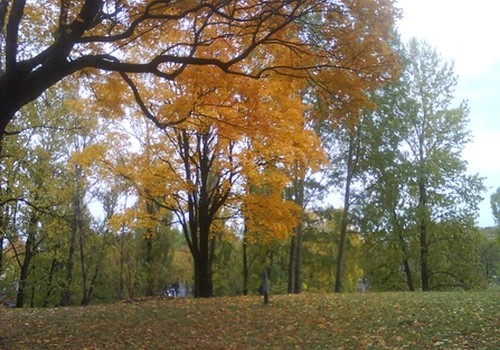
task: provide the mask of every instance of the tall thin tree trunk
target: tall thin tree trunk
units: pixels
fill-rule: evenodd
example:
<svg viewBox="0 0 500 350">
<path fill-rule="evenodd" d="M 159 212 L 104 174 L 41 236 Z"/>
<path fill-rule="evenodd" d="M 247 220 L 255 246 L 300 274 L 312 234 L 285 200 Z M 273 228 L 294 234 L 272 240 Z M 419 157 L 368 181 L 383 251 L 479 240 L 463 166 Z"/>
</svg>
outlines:
<svg viewBox="0 0 500 350">
<path fill-rule="evenodd" d="M 38 220 L 35 213 L 30 213 L 30 219 L 28 229 L 28 236 L 25 245 L 24 259 L 21 268 L 15 306 L 19 308 L 23 307 L 25 302 L 27 282 L 28 277 L 29 273 L 31 260 L 34 254 L 35 243 L 36 239 L 36 225 Z"/>
<path fill-rule="evenodd" d="M 65 277 L 64 288 L 61 294 L 60 305 L 63 306 L 67 306 L 71 305 L 72 293 L 71 288 L 73 281 L 74 258 L 76 247 L 76 240 L 77 236 L 76 227 L 73 223 L 69 242 L 68 255 L 65 268 Z"/>
<path fill-rule="evenodd" d="M 216 241 L 215 236 L 210 239 L 209 250 L 209 260 L 208 277 L 210 293 L 210 296 L 213 296 L 213 263 L 215 260 L 215 249 Z"/>
<path fill-rule="evenodd" d="M 153 247 L 153 240 L 152 235 L 147 236 L 149 237 L 145 237 L 146 249 L 146 257 L 145 261 L 146 265 L 146 296 L 154 296 L 154 271 L 153 264 L 154 266 Z"/>
<path fill-rule="evenodd" d="M 397 230 L 397 235 L 399 242 L 400 247 L 403 253 L 403 266 L 409 291 L 415 291 L 415 286 L 413 280 L 413 276 L 410 265 L 409 260 L 409 254 L 407 242 L 405 240 L 403 234 L 403 229 L 398 220 L 396 211 L 393 209 L 391 212 L 392 221 L 393 221 L 396 232 Z"/>
<path fill-rule="evenodd" d="M 304 226 L 303 222 L 304 218 L 303 215 L 305 203 L 304 202 L 305 190 L 304 177 L 305 175 L 301 166 L 297 164 L 295 171 L 295 176 L 292 187 L 288 190 L 288 199 L 293 201 L 300 209 L 301 214 L 299 220 L 299 224 L 294 228 L 294 232 L 290 242 L 290 249 L 288 267 L 288 293 L 294 293 L 298 294 L 301 293 L 302 283 L 302 245 Z"/>
<path fill-rule="evenodd" d="M 74 262 L 77 244 L 77 239 L 82 237 L 80 231 L 82 223 L 81 210 L 81 197 L 79 181 L 80 176 L 78 166 L 75 170 L 73 198 L 73 214 L 71 228 L 71 233 L 69 242 L 68 255 L 66 263 L 66 273 L 64 287 L 61 295 L 60 306 L 67 306 L 71 305 L 72 299 L 72 292 L 71 290 L 73 282 Z"/>
<path fill-rule="evenodd" d="M 124 248 L 124 231 L 123 228 L 120 237 L 120 266 L 119 287 L 119 299 L 123 301 L 124 295 L 124 267 L 125 263 Z"/>
<path fill-rule="evenodd" d="M 420 218 L 420 270 L 422 281 L 422 291 L 426 292 L 430 290 L 429 275 L 429 270 L 427 262 L 429 251 L 428 253 L 427 236 L 427 225 L 425 217 Z"/>
<path fill-rule="evenodd" d="M 288 290 L 287 288 L 288 293 L 292 294 L 294 290 L 295 280 L 295 274 L 294 276 L 295 268 L 294 270 L 295 264 L 295 252 L 296 254 L 295 243 L 296 239 L 294 234 L 291 238 L 290 245 L 289 259 L 288 266 Z"/>
<path fill-rule="evenodd" d="M 245 225 L 243 236 L 242 245 L 243 272 L 243 286 L 242 291 L 243 295 L 248 295 L 248 287 L 249 273 L 247 249 L 248 249 L 248 244 L 246 235 L 247 233 L 247 226 Z"/>
<path fill-rule="evenodd" d="M 334 291 L 337 293 L 343 292 L 344 255 L 345 249 L 345 244 L 347 237 L 347 222 L 348 210 L 348 205 L 349 195 L 345 195 L 344 207 L 342 215 L 340 231 L 340 235 L 338 244 L 336 264 L 335 287 Z M 350 186 L 345 187 L 349 188 Z"/>
<path fill-rule="evenodd" d="M 3 267 L 4 247 L 3 249 L 5 237 L 3 214 L 3 213 L 0 209 L 0 275 L 1 277 L 3 271 Z"/>
<path fill-rule="evenodd" d="M 428 253 L 427 230 L 428 211 L 427 204 L 427 178 L 425 166 L 426 156 L 426 134 L 425 132 L 428 126 L 427 120 L 429 111 L 427 109 L 427 103 L 423 102 L 424 107 L 423 116 L 420 135 L 418 135 L 419 143 L 419 156 L 418 160 L 419 162 L 418 189 L 419 193 L 418 204 L 419 232 L 421 277 L 422 291 L 429 291 L 430 289 L 429 273 L 428 268 Z M 422 92 L 422 96 L 425 98 L 426 94 Z"/>
<path fill-rule="evenodd" d="M 2 275 L 3 267 L 3 255 L 4 251 L 3 250 L 4 240 L 6 229 L 6 221 L 4 209 L 3 204 L 0 208 L 0 276 Z M 8 2 L 4 1 L 0 1 L 0 23 L 4 24 L 3 23 L 4 18 L 7 11 Z M 2 161 L 3 153 L 3 141 L 0 132 L 0 162 Z M 0 186 L 0 196 L 3 190 L 3 186 Z M 4 27 L 2 25 L 0 28 Z"/>
<path fill-rule="evenodd" d="M 428 268 L 428 253 L 427 230 L 427 217 L 426 209 L 427 195 L 425 185 L 422 181 L 419 186 L 420 196 L 419 201 L 420 223 L 419 227 L 420 233 L 420 253 L 421 275 L 422 291 L 429 291 L 430 289 L 429 273 Z"/>
<path fill-rule="evenodd" d="M 52 285 L 54 276 L 55 273 L 58 265 L 58 262 L 55 256 L 52 259 L 51 266 L 49 270 L 49 274 L 47 279 L 46 288 L 46 292 L 44 297 L 42 306 L 47 308 L 49 301 L 50 297 L 52 293 L 53 289 Z M 57 253 L 57 249 L 55 253 L 56 255 Z"/>
<path fill-rule="evenodd" d="M 93 295 L 97 279 L 99 275 L 101 267 L 102 264 L 104 259 L 106 248 L 106 243 L 107 231 L 105 232 L 102 238 L 102 244 L 101 248 L 100 253 L 96 262 L 90 284 L 88 292 L 87 305 L 89 304 L 93 297 Z"/>
<path fill-rule="evenodd" d="M 305 204 L 304 200 L 305 194 L 304 173 L 299 165 L 297 168 L 297 177 L 294 182 L 294 187 L 295 203 L 300 207 L 300 212 L 299 223 L 295 229 L 295 241 L 294 274 L 294 287 L 293 292 L 297 294 L 301 293 L 302 285 L 302 245 L 304 230 L 304 216 Z"/>
<path fill-rule="evenodd" d="M 81 213 L 79 213 L 79 217 L 78 221 L 79 223 L 78 227 L 79 243 L 80 260 L 82 279 L 82 296 L 81 305 L 88 305 L 88 289 L 87 284 L 88 280 L 87 275 L 87 269 L 85 257 L 85 232 L 83 226 L 83 221 L 81 217 Z"/>
<path fill-rule="evenodd" d="M 360 143 L 356 136 L 351 135 L 349 141 L 349 145 L 347 163 L 347 171 L 344 192 L 344 205 L 341 220 L 339 240 L 337 250 L 335 283 L 334 291 L 338 293 L 342 292 L 343 288 L 344 259 L 345 249 L 345 243 L 347 239 L 347 234 L 351 195 L 351 184 L 355 169 L 355 152 L 356 142 Z"/>
<path fill-rule="evenodd" d="M 302 281 L 302 247 L 303 229 L 303 225 L 302 220 L 295 230 L 296 234 L 295 241 L 296 239 L 295 245 L 295 249 L 294 272 L 294 286 L 293 293 L 297 294 L 301 293 Z"/>
<path fill-rule="evenodd" d="M 82 304 L 85 305 L 89 305 L 93 297 L 94 290 L 98 275 L 99 275 L 100 266 L 100 262 L 96 263 L 89 288 L 86 301 L 86 304 Z"/>
</svg>

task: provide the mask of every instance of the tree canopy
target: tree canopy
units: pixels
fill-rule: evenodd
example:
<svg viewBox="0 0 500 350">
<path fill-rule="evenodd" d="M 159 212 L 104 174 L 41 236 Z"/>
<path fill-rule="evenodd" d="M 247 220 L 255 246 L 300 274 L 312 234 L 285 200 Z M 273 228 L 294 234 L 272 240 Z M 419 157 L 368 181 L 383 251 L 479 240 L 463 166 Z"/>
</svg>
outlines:
<svg viewBox="0 0 500 350">
<path fill-rule="evenodd" d="M 118 72 L 131 86 L 141 106 L 141 90 L 134 87 L 127 74 L 145 74 L 173 81 L 190 66 L 210 66 L 231 74 L 256 78 L 277 74 L 315 81 L 316 86 L 329 91 L 337 91 L 339 101 L 346 98 L 352 101 L 362 98 L 368 85 L 378 84 L 387 77 L 388 67 L 395 65 L 386 41 L 391 34 L 395 11 L 389 0 L 374 0 L 354 2 L 299 0 L 277 1 L 202 0 L 182 1 L 160 0 L 99 0 L 61 1 L 49 0 L 42 3 L 31 0 L 2 0 L 0 6 L 0 137 L 5 134 L 7 125 L 22 107 L 39 96 L 50 87 L 72 74 L 77 80 L 82 73 L 99 74 L 106 72 Z M 336 79 L 334 84 L 328 75 L 340 70 L 344 79 Z"/>
</svg>

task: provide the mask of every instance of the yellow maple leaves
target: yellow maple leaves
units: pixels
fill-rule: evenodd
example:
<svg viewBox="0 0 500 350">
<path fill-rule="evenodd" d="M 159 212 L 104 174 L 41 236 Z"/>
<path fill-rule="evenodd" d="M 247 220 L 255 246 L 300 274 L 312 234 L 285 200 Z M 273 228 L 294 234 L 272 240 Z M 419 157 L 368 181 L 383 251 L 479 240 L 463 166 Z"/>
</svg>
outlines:
<svg viewBox="0 0 500 350">
<path fill-rule="evenodd" d="M 165 73 L 179 71 L 174 80 L 167 81 L 153 75 L 146 77 L 130 76 L 150 113 L 149 118 L 163 126 L 163 130 L 142 136 L 140 151 L 124 155 L 122 163 L 115 163 L 115 172 L 128 179 L 141 197 L 157 198 L 167 208 L 186 209 L 185 199 L 201 185 L 193 174 L 201 169 L 201 152 L 210 159 L 210 175 L 215 186 L 230 194 L 225 204 L 242 208 L 250 226 L 266 235 L 282 238 L 291 233 L 300 216 L 296 206 L 283 199 L 282 192 L 294 176 L 303 177 L 306 172 L 317 170 L 325 161 L 320 142 L 310 123 L 319 117 L 335 123 L 348 117 L 355 121 L 357 113 L 367 104 L 367 91 L 383 81 L 380 77 L 392 75 L 394 60 L 387 44 L 394 13 L 387 2 L 370 0 L 346 3 L 342 11 L 327 3 L 294 3 L 297 12 L 310 10 L 312 22 L 304 27 L 292 22 L 283 30 L 279 29 L 280 23 L 286 21 L 290 9 L 278 2 L 229 2 L 212 11 L 194 1 L 175 1 L 168 6 L 153 5 L 148 11 L 152 14 L 186 14 L 182 21 L 173 21 L 169 27 L 162 26 L 162 34 L 144 29 L 143 35 L 134 39 L 137 45 L 126 53 L 127 57 L 137 55 L 146 63 L 160 48 L 166 54 L 190 56 L 194 59 L 214 59 L 213 64 L 185 65 L 169 63 L 157 66 Z M 109 111 L 117 115 L 127 113 L 130 118 L 139 110 L 130 103 L 131 95 L 120 80 L 110 76 L 110 82 L 98 92 L 109 102 Z M 248 47 L 265 38 L 265 43 L 226 70 L 219 63 L 229 62 Z M 251 17 L 266 8 L 270 18 Z M 242 22 L 230 22 L 225 13 L 231 13 L 232 18 L 240 18 Z M 304 94 L 314 94 L 315 98 L 306 100 Z M 321 103 L 328 107 L 318 112 Z"/>
</svg>

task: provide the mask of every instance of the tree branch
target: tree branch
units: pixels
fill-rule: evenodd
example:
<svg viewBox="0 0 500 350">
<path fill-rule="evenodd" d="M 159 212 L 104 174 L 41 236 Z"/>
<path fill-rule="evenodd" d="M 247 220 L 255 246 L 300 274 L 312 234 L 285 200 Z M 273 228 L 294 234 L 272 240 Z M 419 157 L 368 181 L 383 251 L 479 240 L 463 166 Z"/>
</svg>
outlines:
<svg viewBox="0 0 500 350">
<path fill-rule="evenodd" d="M 15 71 L 16 69 L 16 60 L 18 44 L 17 42 L 18 38 L 19 26 L 21 19 L 23 15 L 26 0 L 13 0 L 13 2 L 10 13 L 9 20 L 7 24 L 6 47 L 5 53 L 6 55 L 6 72 Z"/>
</svg>

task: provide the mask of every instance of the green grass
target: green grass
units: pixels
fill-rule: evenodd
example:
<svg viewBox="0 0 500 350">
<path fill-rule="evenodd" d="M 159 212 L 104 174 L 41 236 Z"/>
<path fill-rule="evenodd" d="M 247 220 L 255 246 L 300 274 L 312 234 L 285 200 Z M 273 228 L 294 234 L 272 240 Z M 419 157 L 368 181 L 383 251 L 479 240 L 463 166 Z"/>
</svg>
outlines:
<svg viewBox="0 0 500 350">
<path fill-rule="evenodd" d="M 11 349 L 377 349 L 500 349 L 500 290 L 484 292 L 395 293 L 381 293 L 326 295 L 306 294 L 295 296 L 271 296 L 269 305 L 263 305 L 261 297 L 214 298 L 206 300 L 183 299 L 169 300 L 156 300 L 100 306 L 47 309 L 0 309 L 0 348 Z"/>
</svg>

